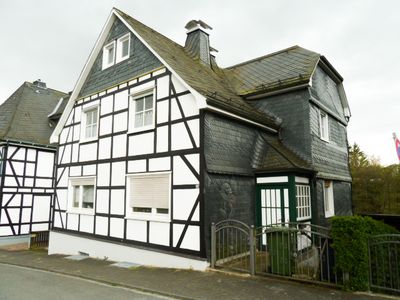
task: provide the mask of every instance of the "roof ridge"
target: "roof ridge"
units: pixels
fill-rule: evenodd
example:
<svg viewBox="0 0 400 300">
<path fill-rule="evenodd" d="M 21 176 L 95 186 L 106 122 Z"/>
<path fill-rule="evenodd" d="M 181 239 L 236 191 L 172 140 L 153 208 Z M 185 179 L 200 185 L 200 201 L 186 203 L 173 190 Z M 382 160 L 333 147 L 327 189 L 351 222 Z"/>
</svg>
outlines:
<svg viewBox="0 0 400 300">
<path fill-rule="evenodd" d="M 319 55 L 321 55 L 315 52 L 304 48 L 298 45 L 295 45 L 290 47 L 273 52 L 259 57 L 242 62 L 229 67 L 224 68 L 230 70 L 231 70 L 238 67 L 254 62 L 270 57 L 292 50 L 301 48 L 311 52 L 313 52 Z"/>
<path fill-rule="evenodd" d="M 57 89 L 50 88 L 46 86 L 45 90 L 49 90 L 60 93 L 66 95 L 68 95 L 68 91 L 67 93 L 59 90 Z M 26 81 L 23 83 L 27 83 L 33 86 L 34 86 L 33 82 Z"/>
<path fill-rule="evenodd" d="M 142 22 L 119 9 L 115 7 L 113 7 L 113 9 L 131 19 L 139 23 L 140 23 L 140 25 L 145 27 L 152 31 L 152 32 L 162 36 L 163 38 L 167 39 L 172 43 L 180 47 L 184 50 L 184 47 L 181 45 L 177 43 L 163 34 L 157 31 L 143 23 Z"/>
</svg>

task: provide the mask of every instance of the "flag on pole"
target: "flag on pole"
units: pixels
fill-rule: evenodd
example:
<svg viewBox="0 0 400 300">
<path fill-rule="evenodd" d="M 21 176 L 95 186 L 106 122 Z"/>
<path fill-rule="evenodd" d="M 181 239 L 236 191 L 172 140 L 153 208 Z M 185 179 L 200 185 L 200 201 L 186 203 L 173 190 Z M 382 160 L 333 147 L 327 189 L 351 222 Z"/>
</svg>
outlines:
<svg viewBox="0 0 400 300">
<path fill-rule="evenodd" d="M 400 142 L 398 138 L 394 132 L 393 134 L 393 138 L 395 142 L 395 144 L 397 155 L 400 163 Z"/>
</svg>

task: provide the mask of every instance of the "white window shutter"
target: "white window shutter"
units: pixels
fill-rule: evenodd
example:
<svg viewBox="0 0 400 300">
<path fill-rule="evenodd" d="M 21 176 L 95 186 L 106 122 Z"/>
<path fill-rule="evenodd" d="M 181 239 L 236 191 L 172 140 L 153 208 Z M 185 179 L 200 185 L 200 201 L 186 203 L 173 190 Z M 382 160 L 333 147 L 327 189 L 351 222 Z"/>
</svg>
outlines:
<svg viewBox="0 0 400 300">
<path fill-rule="evenodd" d="M 130 182 L 130 188 L 131 192 L 129 196 L 130 206 L 133 207 L 159 208 L 168 209 L 169 207 L 169 201 L 170 185 L 169 174 L 156 174 L 158 175 L 136 176 L 131 177 Z"/>
</svg>

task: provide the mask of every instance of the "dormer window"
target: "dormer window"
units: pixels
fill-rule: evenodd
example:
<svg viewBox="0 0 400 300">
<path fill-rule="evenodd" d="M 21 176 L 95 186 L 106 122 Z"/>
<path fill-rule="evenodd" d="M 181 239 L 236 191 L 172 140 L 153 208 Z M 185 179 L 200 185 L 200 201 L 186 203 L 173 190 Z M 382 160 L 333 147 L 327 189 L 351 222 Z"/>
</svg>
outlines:
<svg viewBox="0 0 400 300">
<path fill-rule="evenodd" d="M 115 41 L 114 41 L 104 46 L 103 51 L 103 70 L 115 64 L 115 46 L 116 45 Z"/>
<path fill-rule="evenodd" d="M 321 139 L 326 140 L 324 141 L 329 141 L 329 128 L 328 115 L 324 112 L 320 110 L 319 116 L 320 134 Z"/>
<path fill-rule="evenodd" d="M 130 48 L 130 35 L 129 33 L 121 37 L 117 40 L 117 54 L 116 63 L 117 63 L 126 59 L 129 58 Z"/>
</svg>

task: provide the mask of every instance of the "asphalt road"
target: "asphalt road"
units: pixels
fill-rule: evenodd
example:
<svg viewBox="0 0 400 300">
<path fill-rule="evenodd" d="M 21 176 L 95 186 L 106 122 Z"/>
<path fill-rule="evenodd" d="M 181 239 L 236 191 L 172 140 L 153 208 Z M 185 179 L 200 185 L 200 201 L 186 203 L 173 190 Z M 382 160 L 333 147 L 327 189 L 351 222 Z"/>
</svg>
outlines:
<svg viewBox="0 0 400 300">
<path fill-rule="evenodd" d="M 8 265 L 0 264 L 0 300 L 7 300 L 36 299 L 45 300 L 50 299 L 54 300 L 75 299 L 83 299 L 87 300 L 94 299 L 98 300 L 107 299 L 111 299 L 115 300 L 124 299 L 152 300 L 157 299 L 173 299 L 157 295 L 146 293 L 125 288 L 112 286 L 76 277 L 62 275 L 50 272 Z"/>
</svg>

